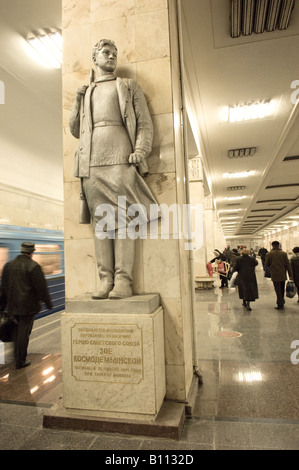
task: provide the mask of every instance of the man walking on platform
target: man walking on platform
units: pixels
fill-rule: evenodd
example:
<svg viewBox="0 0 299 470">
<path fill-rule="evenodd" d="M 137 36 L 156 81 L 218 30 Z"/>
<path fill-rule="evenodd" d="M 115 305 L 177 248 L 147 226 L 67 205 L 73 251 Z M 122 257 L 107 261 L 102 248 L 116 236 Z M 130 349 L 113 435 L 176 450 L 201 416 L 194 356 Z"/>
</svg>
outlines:
<svg viewBox="0 0 299 470">
<path fill-rule="evenodd" d="M 23 242 L 21 246 L 21 254 L 4 266 L 2 274 L 1 291 L 1 303 L 10 318 L 15 319 L 17 323 L 15 337 L 15 352 L 16 368 L 19 369 L 30 365 L 30 361 L 26 361 L 28 344 L 33 325 L 35 315 L 41 310 L 41 302 L 45 303 L 48 309 L 52 309 L 52 304 L 45 278 L 40 265 L 31 258 L 35 250 L 35 245 L 31 242 Z"/>
<path fill-rule="evenodd" d="M 274 307 L 278 310 L 284 309 L 284 305 L 285 301 L 284 297 L 285 289 L 285 282 L 287 279 L 286 272 L 288 272 L 290 280 L 294 278 L 293 277 L 292 270 L 288 258 L 287 253 L 280 249 L 280 243 L 277 241 L 272 241 L 272 250 L 266 254 L 265 263 L 265 268 L 270 267 L 271 279 L 273 283 L 277 298 L 277 307 Z"/>
</svg>

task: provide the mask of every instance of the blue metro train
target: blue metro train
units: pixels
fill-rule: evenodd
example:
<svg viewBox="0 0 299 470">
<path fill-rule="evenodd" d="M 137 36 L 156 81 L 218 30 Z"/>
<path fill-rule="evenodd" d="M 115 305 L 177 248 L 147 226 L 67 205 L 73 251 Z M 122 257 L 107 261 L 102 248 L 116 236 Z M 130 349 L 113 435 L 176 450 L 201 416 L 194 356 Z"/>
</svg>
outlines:
<svg viewBox="0 0 299 470">
<path fill-rule="evenodd" d="M 40 318 L 58 311 L 65 309 L 65 282 L 64 259 L 64 236 L 62 231 L 51 230 L 36 228 L 7 225 L 0 225 L 0 279 L 3 267 L 6 262 L 10 261 L 20 254 L 20 246 L 23 241 L 30 241 L 34 243 L 36 250 L 32 258 L 41 265 L 47 282 L 53 305 L 52 309 L 49 311 L 43 303 L 42 309 L 35 318 Z"/>
</svg>

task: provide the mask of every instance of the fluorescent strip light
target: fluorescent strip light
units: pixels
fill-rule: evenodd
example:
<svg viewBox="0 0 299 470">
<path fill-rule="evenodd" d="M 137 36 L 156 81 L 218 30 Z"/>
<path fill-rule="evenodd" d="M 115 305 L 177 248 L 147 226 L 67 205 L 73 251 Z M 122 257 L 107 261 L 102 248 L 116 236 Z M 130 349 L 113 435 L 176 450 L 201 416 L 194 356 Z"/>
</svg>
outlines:
<svg viewBox="0 0 299 470">
<path fill-rule="evenodd" d="M 238 209 L 222 209 L 218 212 L 238 212 L 242 210 L 245 210 L 240 208 Z"/>
<path fill-rule="evenodd" d="M 232 19 L 231 24 L 231 34 L 232 38 L 239 37 L 241 33 L 241 12 L 242 7 L 241 0 L 232 0 L 231 5 L 231 15 Z"/>
<path fill-rule="evenodd" d="M 59 32 L 51 33 L 38 36 L 34 36 L 27 39 L 27 43 L 28 42 L 35 52 L 35 59 L 44 65 L 53 68 L 60 69 L 62 62 L 62 38 Z"/>
<path fill-rule="evenodd" d="M 294 7 L 294 0 L 283 0 L 282 4 L 279 18 L 278 23 L 278 29 L 281 30 L 286 29 L 288 28 L 290 19 L 291 13 Z"/>
<path fill-rule="evenodd" d="M 252 33 L 253 24 L 255 0 L 243 0 L 243 31 L 243 35 L 251 35 Z"/>
<path fill-rule="evenodd" d="M 263 32 L 265 27 L 266 16 L 268 4 L 268 0 L 257 0 L 256 5 L 255 21 L 254 28 L 254 32 L 258 34 Z"/>
<path fill-rule="evenodd" d="M 219 118 L 221 122 L 228 122 L 233 123 L 253 120 L 262 119 L 269 117 L 274 117 L 278 103 L 274 100 L 269 100 L 271 101 L 266 101 L 243 104 L 232 106 L 225 106 L 220 109 L 219 114 Z M 231 157 L 235 157 L 235 154 L 230 154 Z"/>
<path fill-rule="evenodd" d="M 242 105 L 229 108 L 229 120 L 231 123 L 251 120 L 262 119 L 271 115 L 273 109 L 273 105 L 270 100 L 269 102 L 253 103 L 254 104 Z"/>
<path fill-rule="evenodd" d="M 226 197 L 223 199 L 228 200 L 240 200 L 246 198 L 246 196 L 237 196 L 235 197 Z"/>
<path fill-rule="evenodd" d="M 268 14 L 266 22 L 266 29 L 268 32 L 273 31 L 276 29 L 280 7 L 281 5 L 281 0 L 269 0 Z"/>
<path fill-rule="evenodd" d="M 241 178 L 248 177 L 254 175 L 255 172 L 252 170 L 249 171 L 237 172 L 224 173 L 223 176 L 225 178 Z"/>
</svg>

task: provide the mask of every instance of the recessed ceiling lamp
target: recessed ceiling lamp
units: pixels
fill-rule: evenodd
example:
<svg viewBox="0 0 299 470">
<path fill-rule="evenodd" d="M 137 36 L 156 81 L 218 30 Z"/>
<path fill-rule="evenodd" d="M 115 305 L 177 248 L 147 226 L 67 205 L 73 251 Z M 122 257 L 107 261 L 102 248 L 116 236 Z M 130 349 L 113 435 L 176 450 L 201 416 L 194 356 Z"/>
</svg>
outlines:
<svg viewBox="0 0 299 470">
<path fill-rule="evenodd" d="M 239 158 L 251 156 L 254 156 L 256 152 L 256 147 L 247 147 L 249 148 L 232 149 L 228 150 L 228 154 L 227 154 L 229 158 Z"/>
<path fill-rule="evenodd" d="M 227 187 L 227 190 L 230 191 L 238 191 L 243 190 L 247 187 L 245 186 L 230 186 L 232 187 Z"/>
<path fill-rule="evenodd" d="M 255 172 L 252 170 L 249 171 L 235 172 L 224 173 L 223 176 L 225 178 L 243 178 L 248 177 L 254 175 Z"/>
<path fill-rule="evenodd" d="M 234 197 L 226 197 L 223 199 L 228 200 L 240 200 L 246 198 L 246 196 L 236 196 Z"/>
<path fill-rule="evenodd" d="M 239 208 L 237 209 L 222 209 L 218 212 L 238 212 L 242 210 L 245 210 L 240 208 Z"/>
<path fill-rule="evenodd" d="M 37 34 L 33 33 L 27 38 L 27 42 L 31 47 L 28 52 L 31 50 L 33 58 L 43 65 L 53 68 L 60 69 L 62 62 L 62 37 L 59 31 L 52 31 L 47 32 L 44 30 L 43 32 Z"/>
<path fill-rule="evenodd" d="M 228 122 L 232 123 L 253 120 L 261 119 L 274 116 L 277 108 L 277 103 L 274 99 L 269 101 L 265 101 L 243 104 L 232 106 L 226 106 L 221 109 L 220 114 L 220 120 L 223 122 Z"/>
</svg>

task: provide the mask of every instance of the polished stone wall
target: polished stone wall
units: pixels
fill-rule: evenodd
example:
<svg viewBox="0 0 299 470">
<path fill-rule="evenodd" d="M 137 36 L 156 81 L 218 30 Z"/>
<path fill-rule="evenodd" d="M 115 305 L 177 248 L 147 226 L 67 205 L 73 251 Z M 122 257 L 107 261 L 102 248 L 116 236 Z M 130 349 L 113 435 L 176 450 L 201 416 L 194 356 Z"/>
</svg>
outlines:
<svg viewBox="0 0 299 470">
<path fill-rule="evenodd" d="M 117 75 L 132 78 L 139 83 L 145 94 L 154 125 L 154 138 L 153 149 L 148 159 L 150 171 L 146 181 L 160 204 L 186 204 L 184 176 L 185 171 L 180 121 L 180 79 L 175 0 L 63 0 L 63 33 L 64 49 L 63 82 L 64 176 L 65 204 L 66 297 L 70 299 L 78 295 L 93 291 L 99 286 L 95 263 L 92 226 L 78 224 L 79 196 L 79 182 L 73 176 L 73 161 L 78 142 L 70 133 L 68 126 L 69 113 L 78 87 L 89 82 L 92 46 L 101 38 L 113 39 L 118 47 L 118 62 Z M 160 293 L 164 312 L 167 391 L 167 398 L 186 400 L 193 376 L 192 349 L 192 308 L 190 294 L 189 252 L 184 248 L 185 239 L 148 239 L 137 241 L 137 253 L 134 271 L 134 293 Z"/>
</svg>

